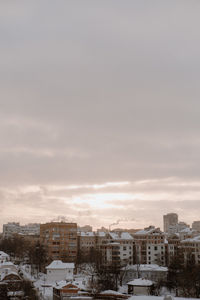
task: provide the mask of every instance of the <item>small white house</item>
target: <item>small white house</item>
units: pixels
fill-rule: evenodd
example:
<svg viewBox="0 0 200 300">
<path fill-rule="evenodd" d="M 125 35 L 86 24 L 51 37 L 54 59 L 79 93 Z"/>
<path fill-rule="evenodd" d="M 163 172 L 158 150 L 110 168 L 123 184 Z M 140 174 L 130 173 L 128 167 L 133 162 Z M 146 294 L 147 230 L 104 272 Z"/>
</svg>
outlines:
<svg viewBox="0 0 200 300">
<path fill-rule="evenodd" d="M 64 263 L 60 260 L 54 260 L 50 265 L 46 267 L 47 273 L 47 282 L 53 282 L 65 280 L 73 280 L 74 274 L 74 263 Z"/>
<path fill-rule="evenodd" d="M 139 278 L 137 279 L 136 279 L 127 283 L 128 287 L 128 294 L 141 295 L 150 295 L 154 284 L 151 280 L 143 279 L 144 278 Z"/>
<path fill-rule="evenodd" d="M 14 272 L 18 272 L 17 266 L 15 265 L 11 262 L 2 262 L 4 263 L 0 264 L 0 272 L 2 272 L 2 270 L 6 269 L 10 269 L 9 270 Z"/>
<path fill-rule="evenodd" d="M 2 251 L 0 251 L 0 263 L 4 263 L 5 262 L 10 261 L 10 256 L 4 252 Z"/>
</svg>

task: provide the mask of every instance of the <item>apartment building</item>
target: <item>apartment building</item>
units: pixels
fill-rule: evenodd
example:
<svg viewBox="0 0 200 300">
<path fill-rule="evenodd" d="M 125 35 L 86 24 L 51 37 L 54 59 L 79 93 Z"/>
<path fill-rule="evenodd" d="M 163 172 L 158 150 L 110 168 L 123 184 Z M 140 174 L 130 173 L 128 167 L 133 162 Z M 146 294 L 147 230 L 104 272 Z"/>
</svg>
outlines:
<svg viewBox="0 0 200 300">
<path fill-rule="evenodd" d="M 188 260 L 192 259 L 196 264 L 200 264 L 200 235 L 199 235 L 192 238 L 184 239 L 186 240 L 181 241 L 180 246 L 182 251 L 183 257 L 185 264 Z"/>
<path fill-rule="evenodd" d="M 139 231 L 134 234 L 134 238 L 136 250 L 136 263 L 145 264 L 154 264 L 165 265 L 165 236 L 163 232 L 161 232 L 160 228 L 155 228 L 154 225 Z"/>
<path fill-rule="evenodd" d="M 198 231 L 195 230 L 190 228 L 186 228 L 182 230 L 179 232 L 179 234 L 180 240 L 184 240 L 190 238 L 192 238 L 198 235 L 199 235 Z"/>
<path fill-rule="evenodd" d="M 15 234 L 20 232 L 20 223 L 18 222 L 8 222 L 7 224 L 3 224 L 3 238 L 10 238 Z"/>
<path fill-rule="evenodd" d="M 174 225 L 169 225 L 168 230 L 168 234 L 171 234 L 178 233 L 183 230 L 188 229 L 190 229 L 190 226 L 184 222 L 180 222 Z"/>
<path fill-rule="evenodd" d="M 180 239 L 179 234 L 175 234 L 177 233 L 174 234 L 169 236 L 167 240 L 165 245 L 166 257 L 166 265 L 169 265 L 172 260 L 179 255 L 180 243 Z"/>
<path fill-rule="evenodd" d="M 132 236 L 129 233 L 125 232 L 115 233 L 117 232 L 110 232 L 106 234 L 106 238 L 102 243 L 100 247 L 102 255 L 102 259 L 103 263 L 107 265 L 112 264 L 123 266 L 134 263 L 133 262 L 134 252 L 134 240 Z"/>
<path fill-rule="evenodd" d="M 96 236 L 94 232 L 79 232 L 77 238 L 78 236 L 78 245 L 79 253 L 85 257 L 89 256 L 96 247 Z"/>
<path fill-rule="evenodd" d="M 40 239 L 41 243 L 45 245 L 47 247 L 48 255 L 52 260 L 61 260 L 69 262 L 75 262 L 77 257 L 77 224 L 75 223 L 57 222 L 49 222 L 51 223 L 41 224 L 40 229 Z"/>
<path fill-rule="evenodd" d="M 10 238 L 14 235 L 18 234 L 25 235 L 39 235 L 40 233 L 40 224 L 36 223 L 31 223 L 24 225 L 20 225 L 20 223 L 18 222 L 10 222 L 6 224 L 3 224 L 3 238 Z"/>
<path fill-rule="evenodd" d="M 106 233 L 101 231 L 97 231 L 95 234 L 96 240 L 96 249 L 99 250 L 100 250 L 101 246 L 101 245 L 107 243 L 105 242 L 106 240 Z"/>
</svg>

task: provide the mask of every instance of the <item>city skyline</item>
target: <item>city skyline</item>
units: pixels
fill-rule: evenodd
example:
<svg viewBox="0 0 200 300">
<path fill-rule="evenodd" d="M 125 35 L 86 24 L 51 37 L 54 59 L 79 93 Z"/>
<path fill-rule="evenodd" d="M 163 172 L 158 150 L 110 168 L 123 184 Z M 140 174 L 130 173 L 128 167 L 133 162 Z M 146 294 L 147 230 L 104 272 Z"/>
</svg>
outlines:
<svg viewBox="0 0 200 300">
<path fill-rule="evenodd" d="M 35 1 L 15 3 L 5 2 L 0 4 L 0 32 L 1 36 L 0 77 L 0 166 L 0 229 L 4 223 L 17 220 L 23 224 L 33 222 L 46 222 L 61 216 L 76 222 L 80 225 L 90 224 L 95 228 L 102 226 L 107 227 L 118 220 L 122 220 L 120 226 L 127 228 L 142 228 L 152 224 L 163 229 L 162 216 L 173 211 L 179 215 L 180 220 L 190 224 L 199 219 L 200 201 L 200 141 L 199 137 L 200 127 L 199 79 L 200 73 L 200 63 L 199 16 L 200 2 L 196 0 L 145 1 L 141 0 L 129 1 L 86 1 L 71 2 Z"/>
</svg>

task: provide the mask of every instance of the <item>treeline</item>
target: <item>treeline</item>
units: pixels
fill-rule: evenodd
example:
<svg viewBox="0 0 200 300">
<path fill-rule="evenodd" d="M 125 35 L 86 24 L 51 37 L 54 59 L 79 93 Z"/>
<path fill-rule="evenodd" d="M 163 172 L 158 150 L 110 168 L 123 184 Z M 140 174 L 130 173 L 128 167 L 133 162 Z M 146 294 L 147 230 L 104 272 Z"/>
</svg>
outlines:
<svg viewBox="0 0 200 300">
<path fill-rule="evenodd" d="M 48 261 L 47 252 L 44 246 L 38 241 L 34 242 L 34 243 L 27 240 L 23 238 L 18 236 L 15 236 L 11 238 L 1 239 L 0 242 L 0 250 L 10 255 L 11 259 L 16 263 L 19 264 L 23 262 L 25 263 L 26 262 L 32 266 L 32 270 L 34 268 L 39 272 L 43 271 L 45 266 Z"/>
<path fill-rule="evenodd" d="M 192 297 L 199 298 L 200 298 L 200 265 L 195 264 L 194 256 L 193 255 L 189 255 L 187 261 L 187 263 L 183 264 L 183 262 L 180 256 L 174 257 L 170 264 L 168 268 L 168 275 L 166 285 L 169 290 L 171 290 L 175 291 L 176 296 Z"/>
</svg>

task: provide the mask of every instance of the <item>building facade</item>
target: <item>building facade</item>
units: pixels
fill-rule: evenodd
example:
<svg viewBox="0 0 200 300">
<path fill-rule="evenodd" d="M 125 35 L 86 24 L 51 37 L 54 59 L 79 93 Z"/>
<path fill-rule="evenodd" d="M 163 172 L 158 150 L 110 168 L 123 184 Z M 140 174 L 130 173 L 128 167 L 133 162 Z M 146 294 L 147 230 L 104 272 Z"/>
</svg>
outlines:
<svg viewBox="0 0 200 300">
<path fill-rule="evenodd" d="M 6 224 L 3 224 L 3 238 L 11 238 L 15 235 L 17 234 L 26 235 L 39 235 L 40 233 L 40 224 L 38 223 L 31 223 L 24 225 L 20 225 L 20 223 L 18 222 L 10 222 Z"/>
<path fill-rule="evenodd" d="M 40 242 L 46 246 L 48 253 L 49 258 L 53 260 L 61 260 L 69 262 L 75 262 L 77 257 L 77 225 L 76 223 L 54 222 L 50 222 L 52 223 L 41 224 L 40 229 Z"/>
<path fill-rule="evenodd" d="M 154 225 L 139 231 L 134 234 L 134 238 L 136 253 L 136 263 L 139 264 L 154 264 L 165 265 L 165 236 L 163 232 L 161 232 L 160 228 L 155 228 Z"/>
<path fill-rule="evenodd" d="M 194 221 L 192 224 L 192 229 L 196 230 L 196 231 L 200 232 L 200 221 Z"/>
<path fill-rule="evenodd" d="M 175 213 L 170 213 L 163 216 L 163 222 L 164 232 L 168 232 L 170 226 L 173 226 L 177 224 L 178 222 L 178 215 Z"/>
</svg>

